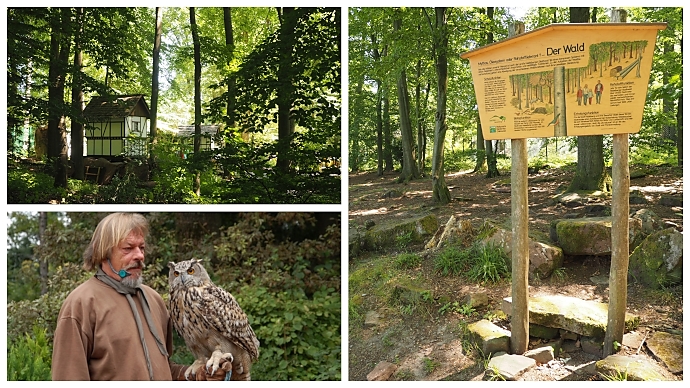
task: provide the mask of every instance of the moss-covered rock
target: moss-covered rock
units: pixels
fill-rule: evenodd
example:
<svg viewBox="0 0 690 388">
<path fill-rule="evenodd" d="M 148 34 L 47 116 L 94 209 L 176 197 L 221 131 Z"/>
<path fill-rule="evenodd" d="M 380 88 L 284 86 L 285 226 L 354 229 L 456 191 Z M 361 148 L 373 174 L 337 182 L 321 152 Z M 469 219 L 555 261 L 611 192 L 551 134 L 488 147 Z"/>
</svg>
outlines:
<svg viewBox="0 0 690 388">
<path fill-rule="evenodd" d="M 529 274 L 530 278 L 545 278 L 551 275 L 553 270 L 561 267 L 563 263 L 563 252 L 561 248 L 544 243 L 536 241 L 530 238 L 528 242 L 529 266 Z M 496 226 L 490 227 L 484 226 L 481 235 L 482 237 L 480 241 L 484 244 L 491 244 L 501 248 L 507 257 L 511 259 L 512 253 L 512 232 Z M 512 263 L 506 263 L 510 266 Z"/>
<path fill-rule="evenodd" d="M 671 380 L 664 376 L 664 374 L 660 367 L 645 357 L 639 356 L 612 355 L 596 362 L 596 371 L 606 379 L 611 380 L 644 381 L 658 381 Z"/>
<path fill-rule="evenodd" d="M 498 352 L 509 352 L 510 348 L 510 332 L 500 327 L 485 319 L 483 319 L 468 325 L 468 330 L 470 334 L 470 338 L 482 351 L 484 355 L 494 354 Z"/>
<path fill-rule="evenodd" d="M 566 219 L 553 220 L 551 224 L 551 236 L 562 249 L 564 254 L 576 256 L 581 255 L 592 255 L 594 256 L 611 254 L 611 239 L 612 217 L 590 217 L 588 218 Z M 629 248 L 631 251 L 639 244 L 643 237 L 641 220 L 636 218 L 629 218 Z"/>
<path fill-rule="evenodd" d="M 629 276 L 635 280 L 649 287 L 656 289 L 680 283 L 682 279 L 683 235 L 674 228 L 668 228 L 650 235 L 632 252 L 629 262 Z"/>
<path fill-rule="evenodd" d="M 438 229 L 438 221 L 435 215 L 427 215 L 408 218 L 403 218 L 386 221 L 376 225 L 365 232 L 363 237 L 362 248 L 370 250 L 379 250 L 388 247 L 393 246 L 401 241 L 408 243 L 417 243 L 425 241 L 430 236 Z"/>
</svg>

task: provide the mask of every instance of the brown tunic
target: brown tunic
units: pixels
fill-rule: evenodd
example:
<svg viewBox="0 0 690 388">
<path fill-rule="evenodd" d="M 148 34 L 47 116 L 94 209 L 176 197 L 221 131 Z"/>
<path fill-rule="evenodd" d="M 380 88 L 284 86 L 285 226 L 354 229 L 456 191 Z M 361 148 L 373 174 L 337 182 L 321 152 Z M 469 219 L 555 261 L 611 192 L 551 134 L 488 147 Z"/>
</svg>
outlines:
<svg viewBox="0 0 690 388">
<path fill-rule="evenodd" d="M 98 279 L 93 277 L 72 291 L 64 302 L 59 314 L 54 339 L 52 363 L 52 380 L 150 380 L 143 349 L 131 308 L 125 296 L 119 293 Z M 139 297 L 132 296 L 142 321 L 144 335 L 152 367 L 154 380 L 184 379 L 183 374 L 186 366 L 171 363 L 159 350 L 146 322 Z M 160 336 L 165 340 L 167 352 L 172 355 L 172 324 L 163 300 L 157 292 L 147 286 L 142 286 L 150 306 L 152 320 Z"/>
</svg>

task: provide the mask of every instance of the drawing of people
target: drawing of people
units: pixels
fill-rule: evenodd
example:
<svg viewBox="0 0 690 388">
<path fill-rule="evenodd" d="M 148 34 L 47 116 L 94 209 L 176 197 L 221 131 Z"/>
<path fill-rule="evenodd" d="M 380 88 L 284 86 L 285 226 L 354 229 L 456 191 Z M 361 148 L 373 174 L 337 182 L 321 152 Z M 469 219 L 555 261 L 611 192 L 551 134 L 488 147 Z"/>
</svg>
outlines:
<svg viewBox="0 0 690 388">
<path fill-rule="evenodd" d="M 599 104 L 600 104 L 602 92 L 603 92 L 603 85 L 602 85 L 600 80 L 599 80 L 594 89 L 596 96 L 596 103 Z"/>
<path fill-rule="evenodd" d="M 580 105 L 582 104 L 583 92 L 582 88 L 580 87 L 578 87 L 577 94 L 577 101 L 578 105 Z"/>
<path fill-rule="evenodd" d="M 589 88 L 587 84 L 585 84 L 583 90 L 583 99 L 584 105 L 587 105 L 590 93 L 591 93 Z"/>
</svg>

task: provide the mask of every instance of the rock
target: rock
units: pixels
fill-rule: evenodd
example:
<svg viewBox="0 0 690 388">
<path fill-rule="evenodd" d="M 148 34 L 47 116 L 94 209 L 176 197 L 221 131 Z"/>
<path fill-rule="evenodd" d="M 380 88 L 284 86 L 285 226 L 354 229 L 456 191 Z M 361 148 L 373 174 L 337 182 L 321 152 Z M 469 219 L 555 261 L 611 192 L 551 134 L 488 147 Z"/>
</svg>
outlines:
<svg viewBox="0 0 690 388">
<path fill-rule="evenodd" d="M 473 307 L 480 307 L 488 305 L 488 296 L 486 292 L 477 292 L 475 293 L 470 293 L 464 296 L 462 300 L 462 305 L 469 305 Z"/>
<path fill-rule="evenodd" d="M 624 334 L 622 344 L 623 345 L 631 349 L 635 350 L 639 349 L 642 344 L 644 340 L 644 335 L 637 331 L 633 331 L 628 333 Z"/>
<path fill-rule="evenodd" d="M 370 229 L 376 225 L 376 224 L 373 220 L 369 219 L 365 221 L 364 225 L 366 230 Z"/>
<path fill-rule="evenodd" d="M 662 195 L 660 199 L 659 200 L 659 204 L 664 206 L 673 207 L 682 207 L 683 205 L 683 201 L 682 197 L 675 196 L 671 195 Z"/>
<path fill-rule="evenodd" d="M 550 346 L 545 346 L 539 348 L 527 351 L 523 356 L 534 359 L 538 364 L 545 364 L 554 359 L 554 348 Z"/>
<path fill-rule="evenodd" d="M 553 339 L 559 337 L 559 328 L 548 327 L 532 323 L 529 323 L 529 336 L 532 337 L 546 339 Z"/>
<path fill-rule="evenodd" d="M 497 374 L 507 380 L 511 381 L 515 381 L 523 374 L 536 366 L 536 361 L 533 359 L 522 355 L 505 354 L 491 358 L 488 364 L 488 373 Z"/>
<path fill-rule="evenodd" d="M 529 263 L 529 273 L 532 278 L 537 277 L 542 279 L 550 276 L 554 269 L 560 268 L 563 263 L 563 251 L 558 247 L 529 239 L 528 241 Z M 491 244 L 500 247 L 509 259 L 512 254 L 512 232 L 498 227 L 490 231 L 481 241 L 484 245 Z"/>
<path fill-rule="evenodd" d="M 632 217 L 640 220 L 642 224 L 642 232 L 647 235 L 652 233 L 658 230 L 663 227 L 661 218 L 656 215 L 652 210 L 646 209 L 641 209 L 637 211 Z"/>
<path fill-rule="evenodd" d="M 481 320 L 468 325 L 468 330 L 472 340 L 482 351 L 484 355 L 493 354 L 500 352 L 508 352 L 510 348 L 510 332 L 500 327 L 485 319 Z"/>
<path fill-rule="evenodd" d="M 425 249 L 435 249 L 452 244 L 457 241 L 461 241 L 469 234 L 471 234 L 473 228 L 469 220 L 459 220 L 456 216 L 452 215 L 451 216 L 445 225 L 439 228 L 433 236 L 425 246 Z"/>
<path fill-rule="evenodd" d="M 655 332 L 647 341 L 647 346 L 654 355 L 664 363 L 669 371 L 674 374 L 678 374 L 683 372 L 683 340 L 682 336 L 672 334 L 664 332 Z"/>
<path fill-rule="evenodd" d="M 367 376 L 367 381 L 387 381 L 390 377 L 397 369 L 396 365 L 386 361 L 383 361 L 376 365 L 376 366 Z"/>
<path fill-rule="evenodd" d="M 378 312 L 374 311 L 368 311 L 365 315 L 365 319 L 364 326 L 367 328 L 375 327 L 380 325 L 380 315 Z"/>
<path fill-rule="evenodd" d="M 392 189 L 390 190 L 389 190 L 382 195 L 381 198 L 398 198 L 403 196 L 405 194 L 401 191 L 396 189 Z"/>
<path fill-rule="evenodd" d="M 590 354 L 594 355 L 600 358 L 603 354 L 603 338 L 585 337 L 581 337 L 581 347 L 584 352 Z"/>
<path fill-rule="evenodd" d="M 644 285 L 656 289 L 680 283 L 682 279 L 683 235 L 674 228 L 670 228 L 657 232 L 653 233 L 646 238 L 632 253 L 629 260 L 629 276 Z"/>
<path fill-rule="evenodd" d="M 629 194 L 629 204 L 644 204 L 648 203 L 648 201 L 644 194 L 639 190 L 631 190 Z"/>
<path fill-rule="evenodd" d="M 586 198 L 584 198 L 574 191 L 570 193 L 566 193 L 557 197 L 558 202 L 565 206 L 570 208 L 575 207 L 583 206 L 586 202 Z"/>
<path fill-rule="evenodd" d="M 530 323 L 534 323 L 549 327 L 559 328 L 585 336 L 603 338 L 606 330 L 608 313 L 608 304 L 591 301 L 587 301 L 577 298 L 559 295 L 542 296 L 530 297 L 528 305 Z M 639 317 L 626 313 L 625 323 L 626 331 L 632 330 L 639 325 Z M 512 297 L 507 297 L 503 299 L 502 309 L 507 314 L 511 314 Z"/>
<path fill-rule="evenodd" d="M 349 228 L 348 239 L 348 255 L 350 259 L 357 257 L 363 248 L 364 244 L 363 234 L 353 228 Z"/>
<path fill-rule="evenodd" d="M 565 255 L 577 256 L 579 255 L 594 256 L 611 255 L 611 225 L 612 221 L 611 217 L 589 217 L 591 218 L 569 219 L 558 219 L 551 222 L 551 237 L 562 249 Z M 630 252 L 639 244 L 643 236 L 641 221 L 635 218 L 629 218 L 629 230 Z"/>
<path fill-rule="evenodd" d="M 431 214 L 423 216 L 417 216 L 409 218 L 398 218 L 377 224 L 365 232 L 363 238 L 363 249 L 372 250 L 377 250 L 389 246 L 395 245 L 398 237 L 410 234 L 410 242 L 414 243 L 423 241 L 435 232 L 438 228 L 438 222 L 436 216 Z"/>
<path fill-rule="evenodd" d="M 614 354 L 596 362 L 596 371 L 606 379 L 615 380 L 640 381 L 663 381 L 672 380 L 665 377 L 662 369 L 656 364 L 644 357 L 640 356 L 628 356 Z"/>
</svg>

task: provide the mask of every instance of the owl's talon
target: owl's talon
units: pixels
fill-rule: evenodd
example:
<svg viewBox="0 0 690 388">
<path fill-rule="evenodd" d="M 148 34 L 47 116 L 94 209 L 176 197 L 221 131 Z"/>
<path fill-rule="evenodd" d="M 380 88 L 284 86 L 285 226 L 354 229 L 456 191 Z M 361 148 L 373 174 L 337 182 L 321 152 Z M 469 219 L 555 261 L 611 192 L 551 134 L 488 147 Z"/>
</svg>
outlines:
<svg viewBox="0 0 690 388">
<path fill-rule="evenodd" d="M 232 364 L 234 358 L 231 353 L 223 353 L 218 349 L 213 352 L 211 356 L 206 363 L 206 370 L 208 374 L 214 375 L 222 364 L 222 360 L 226 360 Z M 211 366 L 213 370 L 209 371 L 209 369 Z"/>
</svg>

